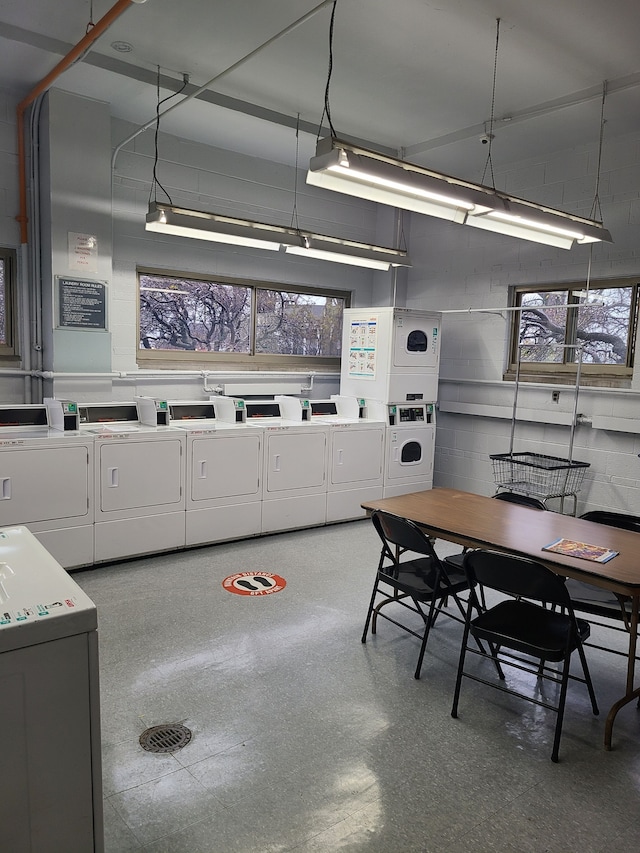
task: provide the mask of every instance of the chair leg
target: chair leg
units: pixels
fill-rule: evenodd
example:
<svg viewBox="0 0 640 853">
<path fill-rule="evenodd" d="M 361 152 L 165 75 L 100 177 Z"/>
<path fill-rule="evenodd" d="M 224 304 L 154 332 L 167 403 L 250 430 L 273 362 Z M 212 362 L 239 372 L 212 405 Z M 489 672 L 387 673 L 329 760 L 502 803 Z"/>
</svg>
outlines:
<svg viewBox="0 0 640 853">
<path fill-rule="evenodd" d="M 593 715 L 599 715 L 599 710 L 594 690 L 583 647 L 581 643 L 576 647 L 577 648 L 583 671 L 587 688 L 592 706 Z"/>
<path fill-rule="evenodd" d="M 465 623 L 461 647 L 455 686 L 451 715 L 454 719 L 458 717 L 458 705 L 464 668 L 464 664 L 466 655 L 468 639 L 470 632 L 468 618 Z"/>
<path fill-rule="evenodd" d="M 425 653 L 430 630 L 435 621 L 435 598 L 432 598 L 428 615 L 425 620 L 425 627 L 419 655 L 419 656 L 414 676 L 415 680 L 420 678 L 421 669 Z M 422 614 L 422 612 L 419 607 L 418 608 Z M 415 606 L 418 606 L 417 601 Z"/>
<path fill-rule="evenodd" d="M 553 748 L 551 758 L 552 762 L 557 763 L 558 761 L 559 749 L 567 691 L 569 675 L 570 661 L 570 654 L 567 654 L 564 663 L 562 677 L 560 696 L 557 711 L 557 720 L 555 730 Z"/>
<path fill-rule="evenodd" d="M 378 581 L 377 578 L 374 584 L 372 595 L 370 601 L 366 619 L 364 628 L 361 640 L 362 643 L 366 643 L 366 639 L 371 619 L 372 613 L 374 608 L 374 604 L 378 589 Z M 376 633 L 374 629 L 372 633 Z"/>
</svg>

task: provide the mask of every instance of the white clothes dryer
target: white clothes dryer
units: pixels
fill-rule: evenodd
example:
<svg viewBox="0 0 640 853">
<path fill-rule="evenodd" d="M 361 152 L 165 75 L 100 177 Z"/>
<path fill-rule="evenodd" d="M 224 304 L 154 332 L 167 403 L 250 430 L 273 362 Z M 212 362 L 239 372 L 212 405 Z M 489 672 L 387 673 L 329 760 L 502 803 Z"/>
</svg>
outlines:
<svg viewBox="0 0 640 853">
<path fill-rule="evenodd" d="M 0 524 L 5 525 L 25 525 L 65 569 L 93 564 L 94 555 L 94 497 L 93 436 L 81 434 L 77 429 L 65 432 L 63 424 L 57 421 L 58 428 L 52 429 L 50 412 L 45 404 L 0 406 Z"/>
<path fill-rule="evenodd" d="M 435 444 L 435 417 L 434 404 L 428 403 L 387 404 L 388 422 L 385 447 L 385 470 L 383 492 L 383 497 L 389 497 L 432 488 Z"/>
<path fill-rule="evenodd" d="M 276 400 L 245 400 L 247 426 L 251 429 L 262 429 L 264 434 L 262 517 L 261 532 L 266 533 L 325 524 L 326 518 L 328 424 L 312 423 L 309 419 L 291 420 L 284 417 L 280 402 Z"/>
<path fill-rule="evenodd" d="M 343 314 L 343 328 L 340 395 L 363 397 L 386 402 L 433 401 L 437 399 L 440 352 L 440 333 L 441 317 L 440 313 L 389 307 L 346 309 Z"/>
<path fill-rule="evenodd" d="M 244 402 L 227 397 L 205 401 L 168 401 L 170 425 L 186 431 L 186 546 L 237 539 L 257 535 L 261 532 L 262 475 L 263 459 L 263 434 L 261 430 L 247 428 L 244 416 Z"/>
<path fill-rule="evenodd" d="M 185 544 L 185 495 L 184 491 L 186 432 L 169 426 L 152 426 L 140 422 L 136 402 L 79 403 L 80 431 L 93 437 L 95 449 L 95 562 L 111 561 L 139 555 L 183 548 Z"/>
</svg>

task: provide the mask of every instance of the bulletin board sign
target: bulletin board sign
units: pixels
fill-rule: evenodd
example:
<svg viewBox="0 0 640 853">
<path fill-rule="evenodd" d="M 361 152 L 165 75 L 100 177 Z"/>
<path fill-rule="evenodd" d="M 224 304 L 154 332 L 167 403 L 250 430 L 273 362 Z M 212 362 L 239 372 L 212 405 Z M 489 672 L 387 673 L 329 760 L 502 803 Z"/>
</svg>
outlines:
<svg viewBox="0 0 640 853">
<path fill-rule="evenodd" d="M 107 330 L 107 287 L 105 282 L 74 279 L 63 277 L 58 277 L 56 290 L 57 328 L 69 328 L 89 330 Z"/>
</svg>

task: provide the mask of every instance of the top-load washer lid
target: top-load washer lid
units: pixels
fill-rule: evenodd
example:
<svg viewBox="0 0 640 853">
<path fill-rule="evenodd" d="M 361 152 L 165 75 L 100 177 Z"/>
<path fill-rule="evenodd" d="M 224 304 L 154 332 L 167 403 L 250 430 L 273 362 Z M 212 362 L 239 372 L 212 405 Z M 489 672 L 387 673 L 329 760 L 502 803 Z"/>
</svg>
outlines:
<svg viewBox="0 0 640 853">
<path fill-rule="evenodd" d="M 0 527 L 0 653 L 94 630 L 97 626 L 96 606 L 70 576 L 25 526 Z"/>
<path fill-rule="evenodd" d="M 45 405 L 31 404 L 15 405 L 0 406 L 0 441 L 4 438 L 35 438 L 46 437 L 50 435 L 48 412 Z"/>
<path fill-rule="evenodd" d="M 117 403 L 84 404 L 78 404 L 79 421 L 81 429 L 85 429 L 91 432 L 132 432 L 140 430 L 138 410 L 136 403 Z"/>
<path fill-rule="evenodd" d="M 172 421 L 209 420 L 215 420 L 216 416 L 214 403 L 208 401 L 180 401 L 169 403 L 169 408 Z"/>
<path fill-rule="evenodd" d="M 245 401 L 246 417 L 246 423 L 250 425 L 257 425 L 261 426 L 268 425 L 273 425 L 282 421 L 282 414 L 280 405 L 278 402 L 270 400 L 261 400 L 257 401 Z"/>
<path fill-rule="evenodd" d="M 338 417 L 338 410 L 337 403 L 332 400 L 320 400 L 318 401 L 310 401 L 310 405 L 312 417 L 317 417 L 323 419 L 329 419 Z"/>
<path fill-rule="evenodd" d="M 215 431 L 218 426 L 214 404 L 209 401 L 177 401 L 169 403 L 170 425 L 191 432 L 198 432 Z"/>
</svg>

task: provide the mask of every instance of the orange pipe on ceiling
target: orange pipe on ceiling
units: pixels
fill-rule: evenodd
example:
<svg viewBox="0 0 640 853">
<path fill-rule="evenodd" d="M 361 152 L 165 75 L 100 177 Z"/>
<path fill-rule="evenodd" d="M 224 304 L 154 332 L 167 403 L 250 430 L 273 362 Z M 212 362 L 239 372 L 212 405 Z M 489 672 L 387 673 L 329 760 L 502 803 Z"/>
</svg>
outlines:
<svg viewBox="0 0 640 853">
<path fill-rule="evenodd" d="M 20 225 L 21 244 L 28 243 L 27 189 L 24 115 L 27 108 L 39 95 L 46 91 L 59 76 L 86 52 L 91 46 L 128 7 L 134 3 L 146 2 L 144 0 L 118 0 L 115 4 L 87 33 L 76 45 L 32 90 L 17 106 L 17 136 L 19 183 L 19 213 L 16 218 Z"/>
</svg>

